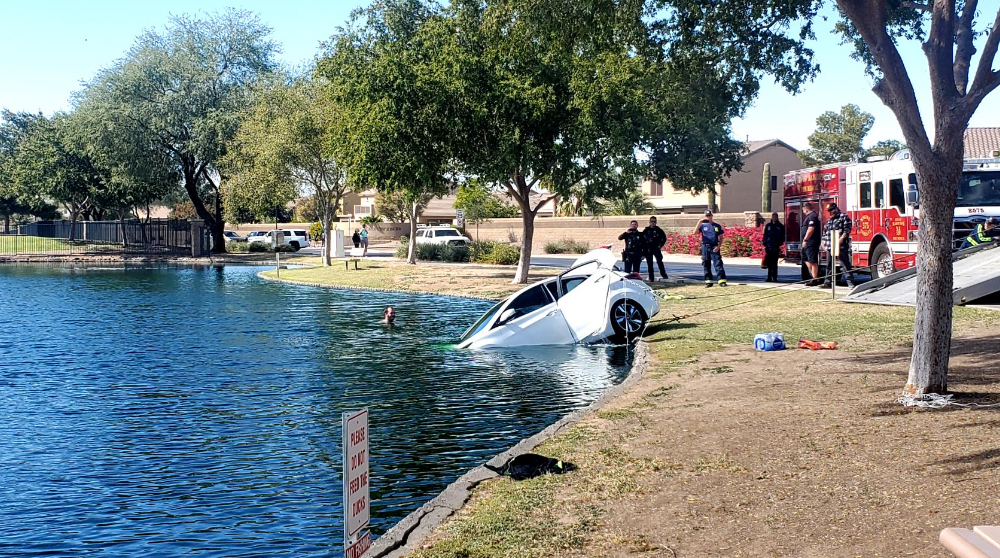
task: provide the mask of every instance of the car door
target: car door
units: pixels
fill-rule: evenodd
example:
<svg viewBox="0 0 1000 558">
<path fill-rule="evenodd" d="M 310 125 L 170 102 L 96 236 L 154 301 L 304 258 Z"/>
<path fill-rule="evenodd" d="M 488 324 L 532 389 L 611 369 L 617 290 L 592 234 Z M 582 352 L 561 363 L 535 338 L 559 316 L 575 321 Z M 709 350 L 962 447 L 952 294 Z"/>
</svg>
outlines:
<svg viewBox="0 0 1000 558">
<path fill-rule="evenodd" d="M 569 328 L 578 342 L 590 339 L 604 331 L 608 324 L 608 313 L 607 304 L 609 285 L 612 276 L 606 269 L 598 269 L 587 277 L 582 277 L 562 274 L 559 278 L 562 295 L 559 299 L 558 305 Z"/>
<path fill-rule="evenodd" d="M 506 344 L 511 347 L 531 345 L 572 344 L 575 340 L 559 307 L 542 284 L 538 284 L 518 294 L 502 312 L 500 319 L 495 327 L 502 328 Z"/>
</svg>

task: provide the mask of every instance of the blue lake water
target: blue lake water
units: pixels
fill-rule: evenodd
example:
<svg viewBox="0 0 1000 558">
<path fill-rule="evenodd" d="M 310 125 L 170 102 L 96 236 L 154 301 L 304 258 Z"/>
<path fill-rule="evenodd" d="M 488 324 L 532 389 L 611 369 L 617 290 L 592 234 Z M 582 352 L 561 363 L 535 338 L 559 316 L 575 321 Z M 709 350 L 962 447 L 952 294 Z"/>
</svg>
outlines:
<svg viewBox="0 0 1000 558">
<path fill-rule="evenodd" d="M 622 348 L 564 347 L 502 352 L 468 352 L 449 346 L 492 303 L 454 298 L 334 290 L 269 283 L 255 277 L 259 267 L 95 269 L 91 267 L 0 267 L 0 556 L 330 556 L 342 550 L 341 412 L 364 407 L 370 408 L 372 532 L 379 535 L 467 470 L 592 400 L 627 374 L 631 356 Z M 400 324 L 389 328 L 378 323 L 385 305 L 396 306 Z"/>
</svg>

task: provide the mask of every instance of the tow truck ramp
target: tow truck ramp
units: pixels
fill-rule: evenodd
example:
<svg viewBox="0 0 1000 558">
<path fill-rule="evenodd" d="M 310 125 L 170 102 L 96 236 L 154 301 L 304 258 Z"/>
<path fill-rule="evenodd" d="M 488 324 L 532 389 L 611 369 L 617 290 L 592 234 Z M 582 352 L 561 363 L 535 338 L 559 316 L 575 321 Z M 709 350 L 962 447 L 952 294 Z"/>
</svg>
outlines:
<svg viewBox="0 0 1000 558">
<path fill-rule="evenodd" d="M 967 304 L 1000 291 L 1000 247 L 994 242 L 973 247 L 953 254 L 953 305 Z M 916 296 L 917 276 L 915 267 L 893 273 L 882 278 L 859 285 L 841 301 L 848 302 L 891 305 L 916 306 Z"/>
</svg>

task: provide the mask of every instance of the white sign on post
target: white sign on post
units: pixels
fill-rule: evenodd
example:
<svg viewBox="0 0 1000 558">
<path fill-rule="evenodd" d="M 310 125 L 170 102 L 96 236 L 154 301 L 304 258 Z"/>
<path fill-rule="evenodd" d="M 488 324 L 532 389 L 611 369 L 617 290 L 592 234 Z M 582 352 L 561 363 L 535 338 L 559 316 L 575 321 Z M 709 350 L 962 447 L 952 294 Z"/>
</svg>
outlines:
<svg viewBox="0 0 1000 558">
<path fill-rule="evenodd" d="M 359 543 L 368 536 L 368 532 L 359 538 L 359 534 L 369 523 L 369 474 L 368 409 L 352 413 L 343 413 L 343 432 L 344 464 L 343 486 L 345 519 L 345 551 L 349 557 L 360 558 L 368 548 L 358 554 L 350 555 L 350 548 L 360 549 Z"/>
<path fill-rule="evenodd" d="M 465 222 L 465 218 L 464 209 L 456 209 L 456 226 L 460 228 L 464 227 Z"/>
<path fill-rule="evenodd" d="M 370 532 L 366 531 L 360 535 L 356 541 L 346 546 L 345 551 L 345 558 L 363 558 L 371 546 Z"/>
</svg>

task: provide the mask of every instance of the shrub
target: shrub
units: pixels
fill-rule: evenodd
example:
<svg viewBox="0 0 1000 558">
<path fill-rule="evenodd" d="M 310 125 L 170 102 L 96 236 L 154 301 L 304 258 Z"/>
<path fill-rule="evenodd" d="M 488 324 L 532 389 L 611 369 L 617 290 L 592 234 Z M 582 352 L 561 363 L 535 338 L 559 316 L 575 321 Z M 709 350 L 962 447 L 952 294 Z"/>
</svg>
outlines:
<svg viewBox="0 0 1000 558">
<path fill-rule="evenodd" d="M 566 238 L 546 243 L 544 247 L 545 252 L 549 254 L 561 254 L 565 253 L 584 254 L 590 251 L 589 246 L 588 245 L 569 238 Z"/>
<path fill-rule="evenodd" d="M 408 236 L 403 235 L 405 236 L 401 236 L 399 243 L 396 250 L 395 255 L 398 258 L 406 258 L 408 255 Z"/>
<path fill-rule="evenodd" d="M 749 257 L 756 258 L 763 257 L 764 251 L 762 240 L 763 232 L 762 228 L 736 226 L 725 228 L 721 250 L 723 257 Z M 700 255 L 701 238 L 700 234 L 685 234 L 672 232 L 667 234 L 667 241 L 664 247 L 666 253 Z"/>
<path fill-rule="evenodd" d="M 518 263 L 521 251 L 519 247 L 510 245 L 495 241 L 485 240 L 472 243 L 469 249 L 469 257 L 472 262 L 499 265 L 513 265 Z"/>
<path fill-rule="evenodd" d="M 229 253 L 247 253 L 249 250 L 249 246 L 248 242 L 244 241 L 231 241 L 226 244 L 226 251 Z"/>
<path fill-rule="evenodd" d="M 262 253 L 271 251 L 269 245 L 263 242 L 259 241 L 256 241 L 249 243 L 248 252 L 255 253 Z"/>
<path fill-rule="evenodd" d="M 319 240 L 322 238 L 323 230 L 323 225 L 319 222 L 314 222 L 310 227 L 308 231 L 309 238 L 313 240 Z"/>
</svg>

